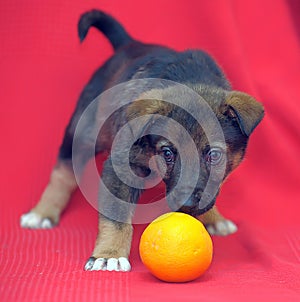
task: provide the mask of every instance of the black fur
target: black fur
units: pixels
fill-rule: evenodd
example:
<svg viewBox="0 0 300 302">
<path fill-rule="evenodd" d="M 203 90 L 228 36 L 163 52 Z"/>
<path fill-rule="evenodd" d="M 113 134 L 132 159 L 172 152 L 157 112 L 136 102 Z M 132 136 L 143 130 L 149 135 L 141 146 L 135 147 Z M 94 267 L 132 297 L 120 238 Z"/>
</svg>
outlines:
<svg viewBox="0 0 300 302">
<path fill-rule="evenodd" d="M 230 85 L 222 71 L 211 57 L 207 53 L 197 50 L 190 50 L 183 52 L 177 52 L 169 48 L 160 45 L 144 44 L 135 40 L 130 37 L 120 23 L 119 23 L 109 15 L 101 11 L 93 10 L 82 15 L 78 24 L 78 31 L 81 42 L 83 41 L 90 27 L 95 27 L 101 31 L 109 40 L 116 51 L 113 57 L 97 70 L 83 90 L 71 120 L 66 130 L 65 136 L 59 154 L 59 158 L 63 160 L 70 160 L 72 155 L 72 144 L 74 131 L 81 115 L 88 105 L 99 95 L 104 91 L 115 85 L 132 79 L 149 78 L 159 78 L 189 85 L 202 83 L 201 84 L 223 89 L 230 90 Z"/>
</svg>

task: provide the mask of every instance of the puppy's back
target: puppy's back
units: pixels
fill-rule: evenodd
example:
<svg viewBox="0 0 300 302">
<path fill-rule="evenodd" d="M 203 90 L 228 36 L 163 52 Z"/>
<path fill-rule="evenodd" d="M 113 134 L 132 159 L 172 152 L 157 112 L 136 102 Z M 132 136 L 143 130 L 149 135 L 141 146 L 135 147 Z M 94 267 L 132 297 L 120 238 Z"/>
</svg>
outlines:
<svg viewBox="0 0 300 302">
<path fill-rule="evenodd" d="M 203 51 L 195 50 L 189 50 L 182 52 L 177 52 L 167 47 L 153 44 L 145 44 L 136 40 L 131 37 L 120 23 L 112 17 L 102 11 L 97 10 L 93 10 L 82 15 L 78 24 L 78 31 L 81 42 L 86 36 L 90 27 L 94 27 L 101 31 L 108 39 L 112 45 L 115 51 L 114 56 L 105 63 L 104 67 L 109 80 L 105 88 L 108 88 L 119 83 L 133 79 L 148 78 L 160 78 L 186 84 L 198 85 L 200 84 L 218 87 L 225 89 L 230 89 L 229 84 L 220 68 L 210 56 Z"/>
</svg>

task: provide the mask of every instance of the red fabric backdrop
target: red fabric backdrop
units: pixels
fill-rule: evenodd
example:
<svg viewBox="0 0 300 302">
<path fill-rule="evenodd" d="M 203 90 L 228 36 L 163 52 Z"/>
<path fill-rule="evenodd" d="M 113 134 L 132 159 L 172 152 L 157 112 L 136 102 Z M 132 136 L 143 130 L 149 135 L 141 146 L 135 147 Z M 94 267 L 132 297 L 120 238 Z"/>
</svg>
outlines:
<svg viewBox="0 0 300 302">
<path fill-rule="evenodd" d="M 1 0 L 0 5 L 0 101 L 1 156 L 0 269 L 0 301 L 7 301 L 232 301 L 300 301 L 300 227 L 299 223 L 300 203 L 300 172 L 299 165 L 300 143 L 300 46 L 300 9 L 298 1 L 270 0 L 241 1 L 237 0 L 191 1 L 181 0 L 139 1 L 135 0 L 81 1 Z M 223 187 L 218 203 L 220 209 L 238 224 L 239 232 L 226 238 L 214 237 L 214 258 L 212 266 L 203 277 L 187 284 L 168 284 L 157 280 L 148 273 L 140 261 L 137 249 L 140 234 L 145 226 L 136 226 L 131 257 L 133 271 L 128 273 L 84 272 L 82 268 L 93 247 L 97 231 L 97 212 L 87 203 L 79 192 L 75 194 L 69 209 L 62 218 L 59 228 L 45 231 L 22 230 L 19 226 L 19 216 L 35 204 L 48 180 L 66 124 L 81 90 L 93 71 L 113 52 L 110 45 L 98 31 L 91 30 L 85 42 L 80 46 L 76 26 L 80 14 L 91 8 L 103 9 L 117 17 L 133 36 L 146 42 L 162 43 L 179 50 L 187 48 L 202 48 L 211 53 L 224 69 L 234 88 L 250 93 L 264 104 L 267 115 L 252 137 L 246 159 Z"/>
</svg>

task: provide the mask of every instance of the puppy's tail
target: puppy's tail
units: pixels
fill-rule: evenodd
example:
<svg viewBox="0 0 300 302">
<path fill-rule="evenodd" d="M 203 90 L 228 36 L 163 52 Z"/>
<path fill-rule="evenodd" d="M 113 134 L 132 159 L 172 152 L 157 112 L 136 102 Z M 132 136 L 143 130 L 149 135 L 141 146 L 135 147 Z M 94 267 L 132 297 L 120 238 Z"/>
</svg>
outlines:
<svg viewBox="0 0 300 302">
<path fill-rule="evenodd" d="M 121 24 L 109 15 L 101 11 L 97 10 L 93 10 L 83 14 L 80 19 L 78 25 L 78 32 L 81 43 L 85 38 L 91 26 L 95 27 L 99 30 L 108 38 L 112 45 L 115 50 L 133 41 L 133 40 L 130 36 L 125 30 Z"/>
</svg>

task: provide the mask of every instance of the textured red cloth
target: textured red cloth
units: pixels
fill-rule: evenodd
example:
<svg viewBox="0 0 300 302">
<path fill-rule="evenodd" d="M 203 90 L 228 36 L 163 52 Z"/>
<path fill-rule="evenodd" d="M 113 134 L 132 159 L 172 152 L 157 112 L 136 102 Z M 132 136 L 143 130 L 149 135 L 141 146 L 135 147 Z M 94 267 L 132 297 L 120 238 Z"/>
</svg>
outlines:
<svg viewBox="0 0 300 302">
<path fill-rule="evenodd" d="M 300 166 L 299 162 L 300 146 L 300 44 L 300 9 L 298 1 L 270 0 L 241 1 L 237 0 L 199 0 L 121 1 L 1 0 L 0 5 L 0 98 L 1 160 L 0 265 L 0 301 L 227 301 L 299 301 L 300 297 Z M 164 44 L 179 50 L 187 48 L 202 48 L 212 54 L 224 69 L 234 88 L 250 93 L 264 104 L 266 111 L 265 119 L 252 136 L 246 159 L 227 181 L 217 202 L 222 212 L 238 224 L 239 232 L 226 238 L 214 237 L 214 258 L 211 268 L 203 277 L 186 284 L 170 284 L 161 282 L 150 275 L 140 261 L 137 248 L 140 234 L 145 226 L 136 226 L 131 256 L 132 273 L 83 272 L 83 265 L 92 250 L 97 231 L 97 212 L 87 203 L 79 192 L 75 194 L 68 210 L 63 216 L 59 227 L 52 230 L 22 230 L 19 225 L 19 217 L 36 203 L 49 177 L 67 123 L 80 91 L 92 73 L 112 52 L 110 45 L 98 31 L 92 29 L 81 46 L 77 37 L 77 22 L 80 14 L 92 8 L 103 9 L 117 17 L 133 36 L 144 41 Z"/>
</svg>

